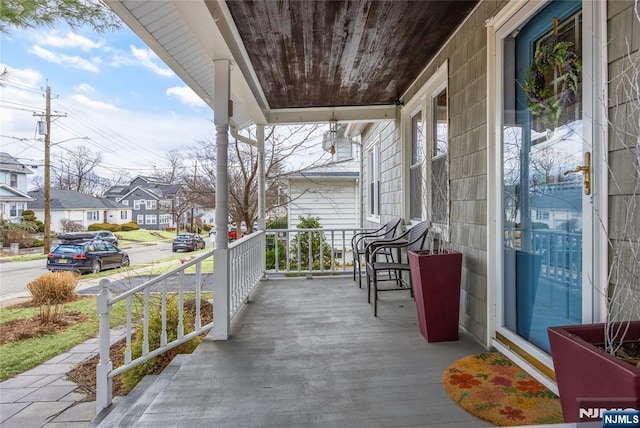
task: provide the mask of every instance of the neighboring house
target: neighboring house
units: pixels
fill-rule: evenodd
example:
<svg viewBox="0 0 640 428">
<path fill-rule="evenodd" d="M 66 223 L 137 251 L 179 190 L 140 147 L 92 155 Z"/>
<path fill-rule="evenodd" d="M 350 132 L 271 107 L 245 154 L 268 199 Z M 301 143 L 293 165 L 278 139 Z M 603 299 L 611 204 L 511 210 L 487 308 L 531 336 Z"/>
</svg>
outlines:
<svg viewBox="0 0 640 428">
<path fill-rule="evenodd" d="M 132 221 L 132 211 L 130 207 L 102 198 L 98 198 L 71 190 L 51 189 L 50 193 L 51 231 L 56 232 L 61 232 L 61 221 L 66 220 L 76 222 L 86 230 L 90 224 L 99 223 L 124 224 Z M 29 192 L 29 196 L 34 200 L 27 205 L 29 209 L 33 210 L 38 219 L 44 219 L 44 192 L 39 190 Z"/>
<path fill-rule="evenodd" d="M 27 175 L 33 172 L 9 154 L 4 152 L 0 152 L 0 219 L 15 222 L 19 222 L 23 212 L 27 207 L 27 203 L 32 200 L 27 193 Z"/>
<path fill-rule="evenodd" d="M 359 171 L 359 161 L 351 157 L 351 143 L 344 138 L 344 144 L 335 145 L 334 159 L 345 159 L 337 162 L 331 162 L 290 173 L 287 177 L 288 193 L 290 200 L 288 207 L 288 228 L 296 228 L 300 221 L 300 216 L 307 217 L 318 217 L 321 225 L 324 229 L 336 229 L 353 228 L 360 222 Z M 336 247 L 343 248 L 342 235 L 336 235 Z M 346 235 L 345 246 L 350 248 L 352 233 Z"/>
<path fill-rule="evenodd" d="M 163 183 L 151 177 L 138 176 L 128 185 L 112 186 L 105 194 L 106 198 L 123 204 L 132 208 L 133 218 L 141 228 L 152 230 L 163 230 L 167 228 L 176 227 L 176 214 L 181 212 L 179 193 L 181 189 L 181 185 Z"/>
</svg>

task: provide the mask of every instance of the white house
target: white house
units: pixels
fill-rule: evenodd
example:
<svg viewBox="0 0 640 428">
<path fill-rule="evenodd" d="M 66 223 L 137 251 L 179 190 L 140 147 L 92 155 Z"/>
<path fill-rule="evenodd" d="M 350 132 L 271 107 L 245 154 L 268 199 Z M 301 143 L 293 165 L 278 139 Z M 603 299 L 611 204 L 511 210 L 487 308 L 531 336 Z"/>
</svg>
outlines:
<svg viewBox="0 0 640 428">
<path fill-rule="evenodd" d="M 340 159 L 321 165 L 308 168 L 291 173 L 287 179 L 288 188 L 287 192 L 290 199 L 288 206 L 288 228 L 296 228 L 300 221 L 300 217 L 318 217 L 321 225 L 324 229 L 340 229 L 353 228 L 360 223 L 361 201 L 359 194 L 359 174 L 360 166 L 359 161 L 351 156 L 351 142 L 345 138 L 333 145 L 333 159 Z M 352 234 L 350 231 L 345 237 L 346 248 L 350 246 Z M 342 235 L 335 237 L 337 246 L 342 247 Z"/>
<path fill-rule="evenodd" d="M 51 232 L 61 231 L 61 221 L 68 220 L 78 223 L 85 229 L 91 224 L 99 223 L 123 224 L 133 221 L 132 208 L 110 200 L 97 198 L 71 190 L 65 190 L 51 189 L 50 195 L 51 201 Z M 33 210 L 38 219 L 44 219 L 44 192 L 40 190 L 28 192 L 33 201 L 28 204 L 29 209 Z"/>
<path fill-rule="evenodd" d="M 33 200 L 27 193 L 27 175 L 33 172 L 9 154 L 4 152 L 0 152 L 0 219 L 15 222 L 19 221 L 23 212 L 26 208 L 28 202 Z"/>
</svg>

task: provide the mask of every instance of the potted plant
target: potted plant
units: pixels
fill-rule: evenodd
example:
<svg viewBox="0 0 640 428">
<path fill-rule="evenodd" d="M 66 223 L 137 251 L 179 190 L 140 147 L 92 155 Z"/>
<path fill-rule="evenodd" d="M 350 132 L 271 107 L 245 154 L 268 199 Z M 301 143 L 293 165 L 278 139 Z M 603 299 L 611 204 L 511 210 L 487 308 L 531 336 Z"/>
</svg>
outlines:
<svg viewBox="0 0 640 428">
<path fill-rule="evenodd" d="M 458 340 L 461 271 L 462 265 L 462 254 L 448 249 L 431 249 L 427 250 L 409 251 L 408 256 L 414 296 L 416 303 L 419 327 L 422 336 L 429 342 L 452 341 Z"/>
</svg>

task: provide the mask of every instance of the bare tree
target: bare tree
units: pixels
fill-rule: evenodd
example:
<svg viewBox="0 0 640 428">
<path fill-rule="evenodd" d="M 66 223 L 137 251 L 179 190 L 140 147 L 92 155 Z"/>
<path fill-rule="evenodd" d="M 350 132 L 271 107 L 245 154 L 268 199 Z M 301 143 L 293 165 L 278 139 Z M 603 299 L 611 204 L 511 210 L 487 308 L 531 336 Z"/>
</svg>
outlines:
<svg viewBox="0 0 640 428">
<path fill-rule="evenodd" d="M 63 190 L 73 190 L 82 193 L 94 195 L 106 186 L 106 181 L 95 173 L 95 169 L 101 164 L 102 160 L 101 154 L 92 152 L 84 146 L 79 146 L 74 149 L 59 152 L 53 156 L 54 162 L 52 162 L 52 187 Z"/>
<path fill-rule="evenodd" d="M 319 125 L 302 125 L 296 126 L 266 127 L 265 135 L 266 210 L 278 203 L 286 204 L 279 189 L 283 186 L 282 181 L 286 174 L 288 165 L 297 156 L 303 156 L 305 152 L 321 142 L 322 133 Z M 258 182 L 258 153 L 257 148 L 235 139 L 230 145 L 229 164 L 229 215 L 237 225 L 246 224 L 247 232 L 251 233 L 252 227 L 257 218 Z M 193 148 L 192 153 L 198 153 L 199 176 L 200 180 L 193 186 L 202 196 L 213 199 L 216 187 L 216 168 L 215 145 L 210 141 L 203 141 Z M 250 139 L 256 140 L 255 127 L 242 132 Z"/>
<path fill-rule="evenodd" d="M 166 157 L 168 165 L 169 166 L 158 168 L 154 165 L 155 171 L 150 175 L 163 183 L 172 184 L 180 183 L 183 179 L 185 174 L 185 156 L 181 151 L 175 150 L 167 152 Z"/>
</svg>

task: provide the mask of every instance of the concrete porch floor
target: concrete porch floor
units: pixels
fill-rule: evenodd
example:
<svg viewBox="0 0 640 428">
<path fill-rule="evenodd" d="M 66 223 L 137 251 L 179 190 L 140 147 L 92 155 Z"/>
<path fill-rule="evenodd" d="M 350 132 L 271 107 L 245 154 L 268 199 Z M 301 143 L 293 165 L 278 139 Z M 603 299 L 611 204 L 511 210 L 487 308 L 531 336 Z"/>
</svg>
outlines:
<svg viewBox="0 0 640 428">
<path fill-rule="evenodd" d="M 492 425 L 471 415 L 454 403 L 440 384 L 442 372 L 452 362 L 466 355 L 483 352 L 484 348 L 463 333 L 458 342 L 427 343 L 418 332 L 414 303 L 407 291 L 382 293 L 377 319 L 373 315 L 373 307 L 367 303 L 366 289 L 359 289 L 349 276 L 329 278 L 268 280 L 261 282 L 233 321 L 231 338 L 227 341 L 204 340 L 194 354 L 180 356 L 158 377 L 146 380 L 125 399 L 116 404 L 109 414 L 93 421 L 92 426 L 182 427 L 187 426 L 361 426 L 365 427 L 424 426 L 479 427 Z"/>
</svg>

